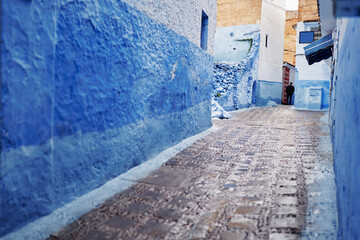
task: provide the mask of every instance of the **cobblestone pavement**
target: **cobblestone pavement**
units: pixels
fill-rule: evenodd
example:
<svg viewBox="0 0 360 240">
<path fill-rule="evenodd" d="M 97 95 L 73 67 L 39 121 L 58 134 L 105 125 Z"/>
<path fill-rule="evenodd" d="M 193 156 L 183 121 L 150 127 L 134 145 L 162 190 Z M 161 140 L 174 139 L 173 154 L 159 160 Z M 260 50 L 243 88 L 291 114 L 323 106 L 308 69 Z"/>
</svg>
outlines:
<svg viewBox="0 0 360 240">
<path fill-rule="evenodd" d="M 326 182 L 333 182 L 331 153 L 321 149 L 324 142 L 329 137 L 319 119 L 328 113 L 316 112 L 296 111 L 285 105 L 271 108 L 257 108 L 237 114 L 230 120 L 214 120 L 213 124 L 221 129 L 196 142 L 175 156 L 157 170 L 126 191 L 116 195 L 99 207 L 85 214 L 78 220 L 69 225 L 59 232 L 52 235 L 49 239 L 231 239 L 336 239 L 336 209 L 334 184 L 325 187 L 331 190 L 323 190 L 323 185 L 314 185 L 318 179 L 324 180 L 322 174 L 327 175 Z M 317 169 L 319 161 L 328 168 Z M 327 222 L 320 226 L 316 221 Z M 326 217 L 321 219 L 322 211 Z M 322 196 L 322 191 L 328 193 Z"/>
</svg>

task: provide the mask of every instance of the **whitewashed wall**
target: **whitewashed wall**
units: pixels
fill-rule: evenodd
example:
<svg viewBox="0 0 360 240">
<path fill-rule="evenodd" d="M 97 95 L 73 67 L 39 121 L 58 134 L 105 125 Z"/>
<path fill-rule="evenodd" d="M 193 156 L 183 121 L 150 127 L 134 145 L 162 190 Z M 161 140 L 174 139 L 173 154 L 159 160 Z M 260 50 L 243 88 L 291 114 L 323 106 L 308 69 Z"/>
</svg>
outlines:
<svg viewBox="0 0 360 240">
<path fill-rule="evenodd" d="M 310 31 L 310 27 L 318 26 L 318 22 L 312 23 L 314 24 L 310 23 L 299 22 L 297 26 L 297 30 L 296 61 L 296 68 L 298 69 L 299 73 L 299 80 L 322 80 L 329 79 L 330 73 L 330 68 L 329 64 L 325 61 L 318 62 L 311 65 L 309 65 L 306 59 L 305 54 L 304 47 L 308 45 L 309 44 L 300 44 L 299 41 L 299 36 L 301 31 Z"/>
<path fill-rule="evenodd" d="M 260 52 L 259 63 L 259 80 L 262 80 L 276 82 L 282 82 L 283 51 L 284 47 L 285 16 L 285 1 L 281 0 L 274 1 L 270 1 L 264 0 L 262 7 L 261 30 Z M 268 35 L 268 47 L 265 46 L 266 34 Z"/>
<path fill-rule="evenodd" d="M 214 41 L 216 29 L 217 0 L 195 0 L 197 1 L 189 0 L 160 0 L 152 1 L 130 0 L 124 0 L 124 2 L 144 13 L 153 19 L 165 25 L 179 34 L 185 37 L 190 41 L 200 47 L 202 9 L 207 14 L 209 18 L 208 47 L 207 51 L 212 55 L 214 51 Z"/>
</svg>

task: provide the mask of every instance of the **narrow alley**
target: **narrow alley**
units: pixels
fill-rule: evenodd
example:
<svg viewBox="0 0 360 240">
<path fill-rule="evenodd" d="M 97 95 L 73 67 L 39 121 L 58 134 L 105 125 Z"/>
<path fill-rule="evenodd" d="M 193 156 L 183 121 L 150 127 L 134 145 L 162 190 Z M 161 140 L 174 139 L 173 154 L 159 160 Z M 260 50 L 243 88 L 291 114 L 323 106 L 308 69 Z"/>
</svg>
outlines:
<svg viewBox="0 0 360 240">
<path fill-rule="evenodd" d="M 267 108 L 255 108 L 240 111 L 234 114 L 234 118 L 226 120 L 213 120 L 213 125 L 217 130 L 179 153 L 150 175 L 135 184 L 129 189 L 116 195 L 97 208 L 87 213 L 59 232 L 53 234 L 49 239 L 227 239 L 311 239 L 335 239 L 337 226 L 336 199 L 330 138 L 327 124 L 328 112 L 297 111 L 286 105 Z"/>
</svg>

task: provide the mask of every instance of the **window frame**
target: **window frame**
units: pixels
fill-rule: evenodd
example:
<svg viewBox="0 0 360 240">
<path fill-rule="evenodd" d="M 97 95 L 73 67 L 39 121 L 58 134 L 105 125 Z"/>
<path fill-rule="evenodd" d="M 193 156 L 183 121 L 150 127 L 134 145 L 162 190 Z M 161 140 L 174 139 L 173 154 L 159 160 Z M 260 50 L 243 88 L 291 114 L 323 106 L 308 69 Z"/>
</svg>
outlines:
<svg viewBox="0 0 360 240">
<path fill-rule="evenodd" d="M 208 47 L 208 34 L 209 18 L 207 14 L 202 10 L 201 25 L 201 31 L 200 42 L 200 46 L 203 50 L 207 51 Z"/>
<path fill-rule="evenodd" d="M 299 34 L 299 44 L 307 44 L 311 43 L 315 41 L 315 32 L 313 31 L 300 31 Z M 302 37 L 301 39 L 302 34 L 303 34 L 305 33 L 312 33 L 312 41 L 301 41 Z"/>
</svg>

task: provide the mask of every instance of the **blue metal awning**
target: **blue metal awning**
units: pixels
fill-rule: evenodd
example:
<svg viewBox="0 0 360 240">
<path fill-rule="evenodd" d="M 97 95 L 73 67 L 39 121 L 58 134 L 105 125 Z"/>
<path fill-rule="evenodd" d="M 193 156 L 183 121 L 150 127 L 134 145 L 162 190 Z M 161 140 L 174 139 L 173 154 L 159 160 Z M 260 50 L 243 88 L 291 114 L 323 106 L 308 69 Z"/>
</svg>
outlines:
<svg viewBox="0 0 360 240">
<path fill-rule="evenodd" d="M 332 39 L 332 34 L 330 34 L 326 36 L 304 47 L 305 53 L 306 58 L 309 64 L 310 65 L 311 65 L 316 62 L 318 62 L 324 59 L 326 59 L 332 56 L 332 49 L 334 42 L 333 37 Z"/>
</svg>

